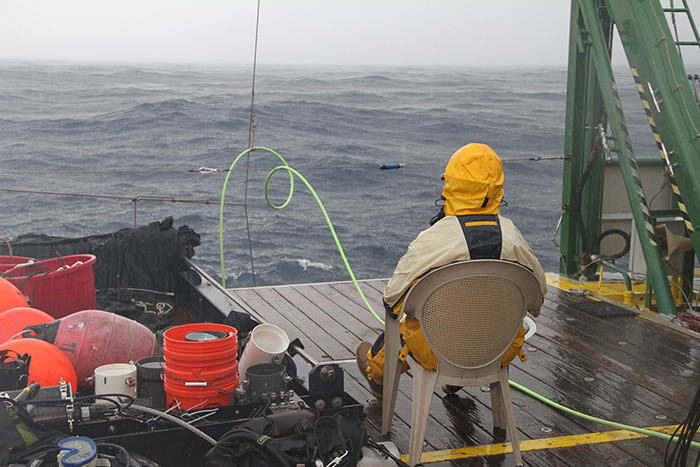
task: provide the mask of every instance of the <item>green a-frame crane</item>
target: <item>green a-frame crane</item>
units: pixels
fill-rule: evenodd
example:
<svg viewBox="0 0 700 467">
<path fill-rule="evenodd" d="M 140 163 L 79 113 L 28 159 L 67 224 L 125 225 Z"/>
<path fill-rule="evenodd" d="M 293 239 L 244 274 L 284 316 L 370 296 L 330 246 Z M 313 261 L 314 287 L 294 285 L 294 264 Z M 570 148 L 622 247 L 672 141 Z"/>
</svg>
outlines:
<svg viewBox="0 0 700 467">
<path fill-rule="evenodd" d="M 616 197 L 605 188 L 606 175 L 613 168 L 624 183 L 617 183 L 622 198 L 629 200 L 630 232 L 621 232 L 637 238 L 643 254 L 647 280 L 647 305 L 651 304 L 652 293 L 658 312 L 675 315 L 677 309 L 662 249 L 654 227 L 660 217 L 671 216 L 679 219 L 694 249 L 685 255 L 683 271 L 684 287 L 692 291 L 694 252 L 700 252 L 700 109 L 679 50 L 680 45 L 699 46 L 697 32 L 686 0 L 681 8 L 663 7 L 658 0 L 572 0 L 570 32 L 566 116 L 565 151 L 562 208 L 560 274 L 591 281 L 596 274 L 600 240 L 609 232 L 604 230 L 604 202 L 606 197 Z M 622 45 L 658 151 L 651 162 L 635 155 L 612 66 L 613 37 L 616 32 Z M 672 192 L 668 209 L 656 212 L 650 209 L 639 168 L 651 164 L 658 168 L 659 178 L 665 178 Z M 695 38 L 690 41 L 675 40 L 667 20 L 667 14 L 684 15 Z"/>
</svg>

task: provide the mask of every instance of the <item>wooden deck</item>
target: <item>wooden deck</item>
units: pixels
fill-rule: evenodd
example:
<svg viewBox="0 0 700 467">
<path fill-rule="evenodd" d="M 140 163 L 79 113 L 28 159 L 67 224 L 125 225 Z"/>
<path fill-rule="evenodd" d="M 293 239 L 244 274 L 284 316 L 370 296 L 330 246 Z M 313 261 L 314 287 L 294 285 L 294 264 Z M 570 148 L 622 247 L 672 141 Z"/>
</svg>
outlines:
<svg viewBox="0 0 700 467">
<path fill-rule="evenodd" d="M 673 427 L 684 420 L 700 383 L 700 340 L 695 333 L 638 316 L 596 317 L 573 306 L 579 299 L 550 286 L 540 317 L 536 319 L 537 331 L 525 344 L 527 362 L 515 361 L 511 366 L 510 380 L 557 403 L 588 415 L 636 427 Z M 404 455 L 408 450 L 412 384 L 409 374 L 402 375 L 392 431 L 386 439 L 379 435 L 381 404 L 371 394 L 354 361 L 354 350 L 361 340 L 373 341 L 383 328 L 369 312 L 351 282 L 236 289 L 230 291 L 242 307 L 263 321 L 276 324 L 304 343 L 306 351 L 317 360 L 346 360 L 345 391 L 366 406 L 368 431 L 378 440 L 392 440 Z M 620 434 L 617 429 L 562 412 L 514 388 L 512 392 L 524 463 L 529 466 L 603 466 L 616 465 L 663 466 L 667 441 L 645 436 L 623 439 L 633 434 L 623 430 L 620 440 L 614 440 Z M 467 388 L 452 396 L 446 396 L 436 387 L 426 438 L 423 461 L 442 466 L 514 465 L 512 454 L 501 454 L 503 433 L 494 434 L 489 394 L 478 388 Z M 361 281 L 361 287 L 375 311 L 383 317 L 381 296 L 386 280 Z"/>
</svg>

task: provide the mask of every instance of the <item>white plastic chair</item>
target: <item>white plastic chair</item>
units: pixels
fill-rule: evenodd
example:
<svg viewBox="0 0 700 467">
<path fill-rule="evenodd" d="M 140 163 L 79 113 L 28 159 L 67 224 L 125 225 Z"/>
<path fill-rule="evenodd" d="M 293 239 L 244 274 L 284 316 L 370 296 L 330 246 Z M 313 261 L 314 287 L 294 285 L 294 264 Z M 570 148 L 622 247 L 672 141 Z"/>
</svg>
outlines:
<svg viewBox="0 0 700 467">
<path fill-rule="evenodd" d="M 438 358 L 437 372 L 427 371 L 409 355 L 406 359 L 413 371 L 413 397 L 409 454 L 409 465 L 415 465 L 420 460 L 432 398 L 436 382 L 457 386 L 473 386 L 490 385 L 494 426 L 503 429 L 506 421 L 517 466 L 522 464 L 508 380 L 508 367 L 501 368 L 500 363 L 502 356 L 513 342 L 528 310 L 537 317 L 542 303 L 542 293 L 538 281 L 530 270 L 516 263 L 498 260 L 472 260 L 447 265 L 433 270 L 412 286 L 404 301 L 403 313 L 418 319 L 426 341 Z M 399 318 L 393 319 L 387 313 L 385 324 L 385 350 L 382 434 L 388 433 L 392 423 L 400 373 L 398 357 L 401 349 L 399 326 Z"/>
</svg>

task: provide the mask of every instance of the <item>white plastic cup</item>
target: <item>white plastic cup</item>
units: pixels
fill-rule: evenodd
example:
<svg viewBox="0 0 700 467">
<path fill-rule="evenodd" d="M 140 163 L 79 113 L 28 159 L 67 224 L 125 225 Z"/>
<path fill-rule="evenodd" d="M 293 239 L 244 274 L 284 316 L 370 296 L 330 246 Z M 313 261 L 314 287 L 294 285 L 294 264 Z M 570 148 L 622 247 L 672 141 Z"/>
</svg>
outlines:
<svg viewBox="0 0 700 467">
<path fill-rule="evenodd" d="M 254 365 L 266 363 L 277 363 L 281 360 L 289 345 L 289 339 L 285 332 L 277 326 L 265 323 L 257 326 L 252 330 L 238 365 L 239 382 L 246 379 L 246 370 L 250 367 Z"/>
<path fill-rule="evenodd" d="M 95 388 L 95 395 L 112 394 L 120 394 L 135 398 L 137 397 L 137 369 L 134 364 L 122 363 L 115 363 L 100 366 L 96 368 L 94 376 Z"/>
</svg>

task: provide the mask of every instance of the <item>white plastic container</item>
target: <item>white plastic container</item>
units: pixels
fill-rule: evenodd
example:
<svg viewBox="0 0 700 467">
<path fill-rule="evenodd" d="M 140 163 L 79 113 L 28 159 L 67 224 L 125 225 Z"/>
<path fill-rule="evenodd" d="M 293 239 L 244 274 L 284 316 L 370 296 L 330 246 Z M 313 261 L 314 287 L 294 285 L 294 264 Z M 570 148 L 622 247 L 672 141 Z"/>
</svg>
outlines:
<svg viewBox="0 0 700 467">
<path fill-rule="evenodd" d="M 274 325 L 265 323 L 257 326 L 251 331 L 248 341 L 238 364 L 239 381 L 246 380 L 246 370 L 250 367 L 254 365 L 266 363 L 279 363 L 286 351 L 289 345 L 289 338 L 283 330 Z"/>
<path fill-rule="evenodd" d="M 95 387 L 95 395 L 114 394 L 120 394 L 135 398 L 137 397 L 137 369 L 134 364 L 124 363 L 114 363 L 101 366 L 95 369 L 94 379 Z"/>
</svg>

